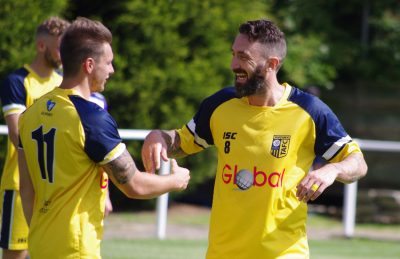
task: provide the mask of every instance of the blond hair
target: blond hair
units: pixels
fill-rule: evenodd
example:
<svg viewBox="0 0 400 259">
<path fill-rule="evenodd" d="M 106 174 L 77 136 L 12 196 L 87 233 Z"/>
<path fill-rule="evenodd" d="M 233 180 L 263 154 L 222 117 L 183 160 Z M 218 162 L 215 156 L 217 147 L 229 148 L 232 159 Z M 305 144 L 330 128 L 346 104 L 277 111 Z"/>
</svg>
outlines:
<svg viewBox="0 0 400 259">
<path fill-rule="evenodd" d="M 55 16 L 53 16 L 46 20 L 38 26 L 36 32 L 36 36 L 45 35 L 57 36 L 61 36 L 64 32 L 70 25 L 70 22 L 59 17 Z"/>
</svg>

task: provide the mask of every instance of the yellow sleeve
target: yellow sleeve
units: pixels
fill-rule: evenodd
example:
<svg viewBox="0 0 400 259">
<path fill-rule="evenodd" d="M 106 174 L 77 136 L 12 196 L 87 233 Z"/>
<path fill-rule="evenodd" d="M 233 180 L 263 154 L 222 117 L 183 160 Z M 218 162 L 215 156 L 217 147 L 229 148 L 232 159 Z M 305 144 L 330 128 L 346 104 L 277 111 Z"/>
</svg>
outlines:
<svg viewBox="0 0 400 259">
<path fill-rule="evenodd" d="M 203 150 L 203 147 L 202 147 L 195 142 L 195 137 L 192 133 L 187 127 L 185 124 L 181 129 L 177 130 L 178 133 L 180 138 L 181 143 L 181 147 L 183 151 L 187 154 L 192 154 L 197 153 Z"/>
<path fill-rule="evenodd" d="M 362 152 L 359 146 L 355 141 L 352 141 L 348 143 L 330 160 L 328 161 L 331 162 L 339 162 L 343 160 L 348 156 L 353 153 L 362 153 Z"/>
<path fill-rule="evenodd" d="M 105 156 L 104 160 L 99 163 L 100 165 L 104 165 L 112 161 L 117 158 L 124 152 L 126 148 L 125 144 L 121 142 L 112 150 Z"/>
</svg>

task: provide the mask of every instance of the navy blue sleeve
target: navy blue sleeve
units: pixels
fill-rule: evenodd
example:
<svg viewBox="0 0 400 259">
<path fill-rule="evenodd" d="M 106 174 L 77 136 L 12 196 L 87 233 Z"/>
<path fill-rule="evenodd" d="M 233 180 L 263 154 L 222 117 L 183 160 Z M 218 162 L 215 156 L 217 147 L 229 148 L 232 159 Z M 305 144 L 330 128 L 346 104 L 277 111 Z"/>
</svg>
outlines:
<svg viewBox="0 0 400 259">
<path fill-rule="evenodd" d="M 215 109 L 223 103 L 231 99 L 236 97 L 236 95 L 234 87 L 227 87 L 219 91 L 214 94 L 203 100 L 199 108 L 192 121 L 187 124 L 187 128 L 195 135 L 196 144 L 205 148 L 205 142 L 208 145 L 213 145 L 214 143 L 210 127 L 210 119 Z"/>
<path fill-rule="evenodd" d="M 117 125 L 115 121 L 109 113 L 94 103 L 86 100 L 78 96 L 70 96 L 71 101 L 74 103 L 80 117 L 85 133 L 85 151 L 92 160 L 97 163 L 103 161 L 106 155 L 116 147 L 122 141 L 119 135 Z"/>
<path fill-rule="evenodd" d="M 3 107 L 11 104 L 15 104 L 26 105 L 26 91 L 24 85 L 24 80 L 26 76 L 30 73 L 25 69 L 21 68 L 8 76 L 3 80 L 0 89 L 0 96 Z"/>
<path fill-rule="evenodd" d="M 294 87 L 293 90 L 289 98 L 289 100 L 297 104 L 310 114 L 316 126 L 316 138 L 314 150 L 316 155 L 321 156 L 328 160 L 334 157 L 334 153 L 327 156 L 327 151 L 331 148 L 336 149 L 335 147 L 338 145 L 337 149 L 335 153 L 339 152 L 343 148 L 345 144 L 351 141 L 351 139 L 346 132 L 337 117 L 327 105 L 318 98 L 310 94 L 304 92 Z"/>
</svg>

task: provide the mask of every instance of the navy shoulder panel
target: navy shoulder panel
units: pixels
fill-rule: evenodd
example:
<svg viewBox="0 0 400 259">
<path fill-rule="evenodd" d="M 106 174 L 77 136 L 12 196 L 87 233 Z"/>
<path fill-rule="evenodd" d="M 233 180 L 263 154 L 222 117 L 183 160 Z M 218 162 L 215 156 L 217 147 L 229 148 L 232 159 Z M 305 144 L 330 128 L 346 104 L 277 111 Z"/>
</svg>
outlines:
<svg viewBox="0 0 400 259">
<path fill-rule="evenodd" d="M 294 87 L 292 87 L 292 90 L 289 96 L 289 101 L 290 101 L 297 104 L 310 114 L 311 117 L 315 120 L 322 112 L 326 111 L 326 109 L 330 110 L 328 106 L 322 102 L 319 98 L 311 94 Z"/>
<path fill-rule="evenodd" d="M 117 125 L 115 121 L 109 113 L 96 104 L 78 96 L 73 95 L 68 97 L 73 103 L 80 117 L 85 133 L 85 151 L 92 160 L 97 163 L 103 161 L 106 155 L 122 141 L 119 135 Z"/>
<path fill-rule="evenodd" d="M 223 103 L 237 97 L 236 96 L 236 92 L 234 87 L 227 87 L 220 90 L 214 94 L 203 100 L 201 104 L 199 109 L 193 119 L 195 124 L 195 133 L 201 138 L 207 142 L 207 144 L 212 145 L 214 144 L 213 138 L 211 133 L 210 124 L 210 119 L 215 109 Z M 193 130 L 189 128 L 191 131 Z"/>
<path fill-rule="evenodd" d="M 315 154 L 322 156 L 334 143 L 348 135 L 342 126 L 336 115 L 332 111 L 330 108 L 317 97 L 311 94 L 305 92 L 293 87 L 291 94 L 290 92 L 289 101 L 297 104 L 309 114 L 313 120 L 316 126 L 316 131 Z"/>
<path fill-rule="evenodd" d="M 3 106 L 11 104 L 17 104 L 26 105 L 26 90 L 24 86 L 24 81 L 29 73 L 29 71 L 23 67 L 15 71 L 10 74 L 2 81 L 0 89 L 0 96 Z"/>
</svg>

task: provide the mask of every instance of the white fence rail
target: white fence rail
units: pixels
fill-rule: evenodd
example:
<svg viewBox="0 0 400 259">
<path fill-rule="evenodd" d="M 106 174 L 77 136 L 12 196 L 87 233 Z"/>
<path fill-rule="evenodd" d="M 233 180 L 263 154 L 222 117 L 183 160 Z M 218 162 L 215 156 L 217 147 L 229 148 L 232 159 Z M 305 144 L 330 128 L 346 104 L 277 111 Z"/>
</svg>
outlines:
<svg viewBox="0 0 400 259">
<path fill-rule="evenodd" d="M 357 182 L 355 182 L 350 184 L 346 184 L 344 190 L 343 218 L 344 236 L 349 237 L 353 237 L 354 235 L 355 224 L 356 214 L 357 186 Z M 368 151 L 391 152 L 400 152 L 400 142 L 391 141 L 371 140 L 354 139 L 360 146 L 363 151 Z"/>
<path fill-rule="evenodd" d="M 343 223 L 345 237 L 352 237 L 354 233 L 356 210 L 357 182 L 345 185 L 344 194 Z M 168 193 L 157 197 L 156 209 L 157 217 L 157 230 L 156 235 L 158 239 L 165 239 L 166 235 L 168 200 Z M 397 152 L 400 152 L 400 142 L 396 141 L 366 140 L 360 139 L 355 139 L 359 144 L 363 151 Z M 131 140 L 144 140 L 150 130 L 119 129 L 119 132 L 122 139 Z M 162 162 L 162 165 L 159 174 L 168 174 L 170 169 L 169 163 Z M 0 135 L 5 135 L 8 133 L 7 126 L 3 125 L 0 125 Z"/>
</svg>

